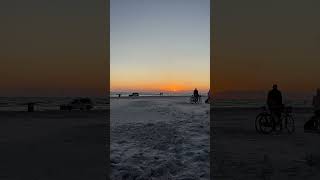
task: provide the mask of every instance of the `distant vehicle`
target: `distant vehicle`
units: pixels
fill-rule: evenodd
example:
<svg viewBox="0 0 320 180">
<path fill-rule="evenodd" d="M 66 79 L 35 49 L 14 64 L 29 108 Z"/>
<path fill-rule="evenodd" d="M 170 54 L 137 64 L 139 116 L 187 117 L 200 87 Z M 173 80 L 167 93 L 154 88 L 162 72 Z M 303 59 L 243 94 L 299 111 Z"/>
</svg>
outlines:
<svg viewBox="0 0 320 180">
<path fill-rule="evenodd" d="M 131 97 L 138 97 L 139 95 L 140 94 L 135 92 L 129 95 Z"/>
<path fill-rule="evenodd" d="M 70 110 L 78 109 L 82 111 L 87 110 L 87 111 L 92 109 L 94 106 L 92 101 L 90 100 L 92 99 L 86 98 L 79 98 L 75 99 L 71 102 L 67 104 L 61 105 L 60 106 L 60 110 L 67 110 L 72 111 Z"/>
</svg>

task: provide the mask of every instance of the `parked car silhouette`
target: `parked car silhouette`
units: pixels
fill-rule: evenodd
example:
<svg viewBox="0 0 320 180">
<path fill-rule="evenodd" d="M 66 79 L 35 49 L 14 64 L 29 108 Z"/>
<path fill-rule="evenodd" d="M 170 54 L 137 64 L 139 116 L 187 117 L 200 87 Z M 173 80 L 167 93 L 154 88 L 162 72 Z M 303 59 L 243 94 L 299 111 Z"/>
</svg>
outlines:
<svg viewBox="0 0 320 180">
<path fill-rule="evenodd" d="M 92 109 L 94 106 L 92 101 L 90 100 L 92 99 L 86 98 L 77 98 L 79 99 L 75 99 L 71 102 L 67 104 L 61 105 L 60 106 L 60 110 L 67 110 L 72 111 L 70 110 L 78 109 L 82 111 L 87 110 L 87 111 Z"/>
<path fill-rule="evenodd" d="M 131 97 L 138 97 L 139 95 L 140 94 L 135 92 L 129 95 Z"/>
</svg>

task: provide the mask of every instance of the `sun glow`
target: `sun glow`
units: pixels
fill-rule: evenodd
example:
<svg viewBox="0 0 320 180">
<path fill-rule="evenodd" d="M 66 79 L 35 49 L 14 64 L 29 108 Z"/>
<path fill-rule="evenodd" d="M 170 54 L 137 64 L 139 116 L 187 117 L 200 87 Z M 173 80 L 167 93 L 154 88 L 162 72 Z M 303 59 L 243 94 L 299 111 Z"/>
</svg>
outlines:
<svg viewBox="0 0 320 180">
<path fill-rule="evenodd" d="M 168 85 L 165 85 L 161 87 L 161 90 L 171 92 L 178 92 L 188 90 L 189 88 L 185 86 L 176 84 L 172 84 Z"/>
</svg>

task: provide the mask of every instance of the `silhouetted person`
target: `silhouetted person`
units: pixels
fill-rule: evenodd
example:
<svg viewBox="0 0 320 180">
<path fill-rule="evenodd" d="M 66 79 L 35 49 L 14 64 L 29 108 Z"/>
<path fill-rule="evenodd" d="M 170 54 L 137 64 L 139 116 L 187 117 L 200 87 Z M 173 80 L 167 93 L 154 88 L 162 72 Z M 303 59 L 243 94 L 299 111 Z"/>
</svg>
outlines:
<svg viewBox="0 0 320 180">
<path fill-rule="evenodd" d="M 199 93 L 196 87 L 193 94 L 193 95 L 195 99 L 195 102 L 197 102 L 199 97 Z"/>
<path fill-rule="evenodd" d="M 35 103 L 27 103 L 28 108 L 28 112 L 33 112 L 34 111 L 34 107 Z"/>
<path fill-rule="evenodd" d="M 282 98 L 282 94 L 281 93 L 278 89 L 277 84 L 273 85 L 273 89 L 270 91 L 269 91 L 267 99 L 267 104 L 270 111 L 274 118 L 275 117 L 276 119 L 276 123 L 280 125 L 280 130 L 282 130 L 281 114 L 283 110 Z"/>
<path fill-rule="evenodd" d="M 211 93 L 210 88 L 208 92 L 208 97 L 206 101 L 204 102 L 206 103 L 210 103 L 211 99 Z"/>
<path fill-rule="evenodd" d="M 315 114 L 319 114 L 320 108 L 320 89 L 317 89 L 317 93 L 316 94 L 313 98 L 313 99 L 312 106 L 313 104 Z"/>
<path fill-rule="evenodd" d="M 320 89 L 317 89 L 317 93 L 316 94 L 313 98 L 312 104 L 314 109 L 314 115 L 310 118 L 311 119 L 307 121 L 304 126 L 304 129 L 308 131 L 310 130 L 314 131 L 312 130 L 320 130 L 318 129 L 319 127 L 320 111 Z"/>
</svg>

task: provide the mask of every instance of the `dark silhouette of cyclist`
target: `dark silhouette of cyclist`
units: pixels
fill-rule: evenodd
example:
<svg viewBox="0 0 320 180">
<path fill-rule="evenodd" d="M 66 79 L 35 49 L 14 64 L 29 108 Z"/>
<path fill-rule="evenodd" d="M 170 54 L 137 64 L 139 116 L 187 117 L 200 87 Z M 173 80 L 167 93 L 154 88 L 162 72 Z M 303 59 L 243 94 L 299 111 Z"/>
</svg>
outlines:
<svg viewBox="0 0 320 180">
<path fill-rule="evenodd" d="M 195 102 L 197 102 L 199 97 L 199 93 L 197 89 L 196 87 L 193 93 L 194 99 L 195 97 Z"/>
<path fill-rule="evenodd" d="M 268 93 L 267 102 L 268 107 L 271 113 L 276 119 L 277 124 L 281 125 L 280 126 L 280 130 L 282 129 L 281 116 L 282 110 L 283 112 L 282 96 L 281 92 L 278 89 L 278 88 L 276 84 L 274 84 L 273 87 L 273 89 Z"/>
<path fill-rule="evenodd" d="M 204 102 L 206 103 L 210 103 L 210 101 L 212 101 L 210 88 L 208 92 L 208 97 L 206 101 Z"/>
</svg>

